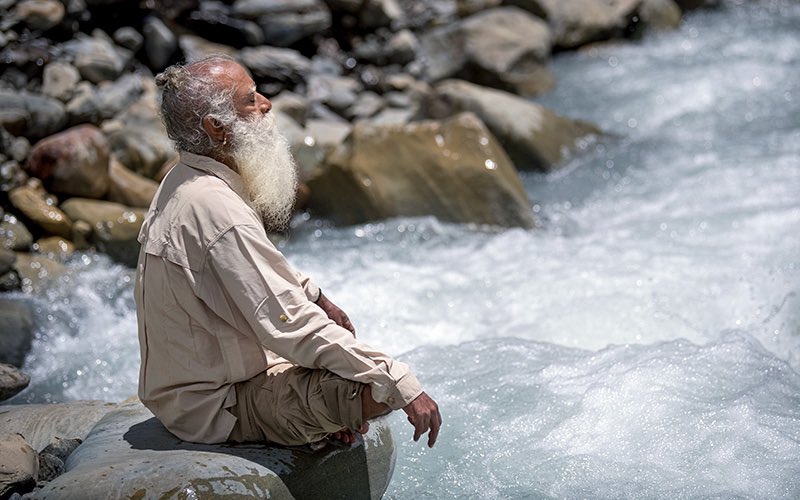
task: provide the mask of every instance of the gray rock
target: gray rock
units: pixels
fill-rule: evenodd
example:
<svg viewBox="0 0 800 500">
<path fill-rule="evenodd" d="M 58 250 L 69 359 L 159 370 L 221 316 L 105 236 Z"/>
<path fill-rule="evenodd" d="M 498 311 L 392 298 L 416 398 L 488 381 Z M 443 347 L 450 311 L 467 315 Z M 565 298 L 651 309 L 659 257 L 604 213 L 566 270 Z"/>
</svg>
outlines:
<svg viewBox="0 0 800 500">
<path fill-rule="evenodd" d="M 47 97 L 23 91 L 19 92 L 3 88 L 0 92 L 0 126 L 5 128 L 15 136 L 24 136 L 30 139 L 38 139 L 52 134 L 62 129 L 66 125 L 67 117 L 64 107 L 60 101 Z"/>
<path fill-rule="evenodd" d="M 214 54 L 223 54 L 233 57 L 237 55 L 237 50 L 229 46 L 211 42 L 200 37 L 186 34 L 179 37 L 179 46 L 184 55 L 186 61 L 189 62 L 195 61 Z"/>
<path fill-rule="evenodd" d="M 358 92 L 362 89 L 362 85 L 357 81 L 348 77 L 338 77 L 322 75 L 312 75 L 308 80 L 307 98 L 314 103 L 321 103 L 326 105 L 341 115 L 344 115 L 347 109 L 351 107 L 356 101 L 358 97 Z"/>
<path fill-rule="evenodd" d="M 144 38 L 141 34 L 132 27 L 124 26 L 115 31 L 112 36 L 115 43 L 135 53 L 141 48 Z"/>
<path fill-rule="evenodd" d="M 66 62 L 55 61 L 45 66 L 43 73 L 43 81 L 42 92 L 47 96 L 66 102 L 72 97 L 75 87 L 80 80 L 80 75 L 77 69 Z"/>
<path fill-rule="evenodd" d="M 66 110 L 68 117 L 68 123 L 73 126 L 78 124 L 89 123 L 95 124 L 99 123 L 103 114 L 95 86 L 86 81 L 80 81 L 74 89 L 73 97 L 66 105 Z"/>
<path fill-rule="evenodd" d="M 27 27 L 33 30 L 45 31 L 60 24 L 64 17 L 65 13 L 65 8 L 63 4 L 56 0 L 24 0 L 17 3 L 14 13 Z"/>
<path fill-rule="evenodd" d="M 0 363 L 0 402 L 11 398 L 23 390 L 29 385 L 30 377 L 12 365 L 4 363 Z"/>
<path fill-rule="evenodd" d="M 12 405 L 0 406 L 0 434 L 18 433 L 25 436 L 27 442 L 36 450 L 42 451 L 59 437 L 65 440 L 78 439 L 85 439 L 94 426 L 104 415 L 117 408 L 117 404 L 100 401 L 75 401 L 69 403 Z"/>
<path fill-rule="evenodd" d="M 178 47 L 177 39 L 173 32 L 157 17 L 150 16 L 145 20 L 143 28 L 144 42 L 145 52 L 150 63 L 150 67 L 156 70 L 164 69 L 172 58 Z"/>
<path fill-rule="evenodd" d="M 24 298 L 0 296 L 0 337 L 3 347 L 0 351 L 0 363 L 6 363 L 17 367 L 21 367 L 30 348 L 34 335 L 34 322 L 29 300 Z"/>
<path fill-rule="evenodd" d="M 397 0 L 365 0 L 359 12 L 359 24 L 364 28 L 369 29 L 373 29 L 381 27 L 387 27 L 398 26 L 402 24 L 404 20 L 404 12 L 401 8 Z"/>
<path fill-rule="evenodd" d="M 72 64 L 76 67 L 84 79 L 96 84 L 105 80 L 114 80 L 120 76 L 129 61 L 122 56 L 120 52 L 108 38 L 99 35 L 90 37 L 79 32 L 74 38 L 62 44 L 63 50 L 73 58 Z"/>
<path fill-rule="evenodd" d="M 546 66 L 551 47 L 551 35 L 546 23 L 517 7 L 502 7 L 481 12 L 454 24 L 433 30 L 422 38 L 422 50 L 425 56 L 425 75 L 431 82 L 450 77 L 457 77 L 480 84 L 494 87 L 525 95 L 534 95 L 549 90 L 554 85 L 554 78 Z"/>
<path fill-rule="evenodd" d="M 312 10 L 319 8 L 320 4 L 319 0 L 236 0 L 233 5 L 233 14 L 239 17 L 249 19 L 254 19 L 263 16 L 283 13 L 286 12 L 302 12 Z"/>
<path fill-rule="evenodd" d="M 303 81 L 311 66 L 310 60 L 295 50 L 275 47 L 261 46 L 263 47 L 246 47 L 240 51 L 240 56 L 243 63 L 257 78 L 287 83 L 298 83 Z"/>
<path fill-rule="evenodd" d="M 62 210 L 74 221 L 86 221 L 92 228 L 92 241 L 99 251 L 106 253 L 113 259 L 130 267 L 134 267 L 138 258 L 139 246 L 137 237 L 143 221 L 145 210 L 138 208 L 134 208 L 111 202 L 78 198 L 71 198 L 61 205 Z"/>
<path fill-rule="evenodd" d="M 95 98 L 100 111 L 100 117 L 103 119 L 109 119 L 114 117 L 125 110 L 138 100 L 140 99 L 144 92 L 143 77 L 135 74 L 125 74 L 118 79 L 112 82 L 103 82 L 97 87 Z"/>
<path fill-rule="evenodd" d="M 82 439 L 78 438 L 63 438 L 56 436 L 53 439 L 41 452 L 50 454 L 65 462 L 75 449 L 82 443 Z"/>
<path fill-rule="evenodd" d="M 65 472 L 65 465 L 63 460 L 49 453 L 41 452 L 38 456 L 39 467 L 38 476 L 38 482 L 41 483 L 51 481 Z"/>
<path fill-rule="evenodd" d="M 108 170 L 109 164 L 109 144 L 105 136 L 97 127 L 90 125 L 79 125 L 40 141 L 34 145 L 26 170 L 32 175 L 42 180 L 48 190 L 69 195 L 99 198 L 105 195 L 110 185 Z"/>
<path fill-rule="evenodd" d="M 21 494 L 27 493 L 35 487 L 39 467 L 37 454 L 20 434 L 16 434 L 0 435 L 0 498 L 7 498 L 14 493 Z"/>
<path fill-rule="evenodd" d="M 289 116 L 302 127 L 305 124 L 308 111 L 308 102 L 306 98 L 290 91 L 285 91 L 270 99 L 273 106 L 272 110 L 281 112 Z"/>
<path fill-rule="evenodd" d="M 373 117 L 369 118 L 369 122 L 379 125 L 403 125 L 407 124 L 413 120 L 416 114 L 412 109 L 386 108 Z"/>
<path fill-rule="evenodd" d="M 68 271 L 67 267 L 62 263 L 43 255 L 27 253 L 17 253 L 17 260 L 16 269 L 22 280 L 22 291 L 31 294 L 37 294 L 41 293 L 50 286 L 52 282 L 62 278 Z"/>
<path fill-rule="evenodd" d="M 61 499 L 156 497 L 178 492 L 192 496 L 207 497 L 230 494 L 260 498 L 380 498 L 388 485 L 395 455 L 392 437 L 388 426 L 381 421 L 373 421 L 369 432 L 352 447 L 330 445 L 313 453 L 309 448 L 283 448 L 263 444 L 207 445 L 183 442 L 174 437 L 139 403 L 122 404 L 101 419 L 81 445 L 71 454 L 66 463 L 67 472 L 44 486 L 37 493 L 37 497 L 57 497 Z"/>
<path fill-rule="evenodd" d="M 548 171 L 554 169 L 564 158 L 565 153 L 576 150 L 578 139 L 591 134 L 603 133 L 594 125 L 561 117 L 549 110 L 533 102 L 502 91 L 488 88 L 457 80 L 449 80 L 437 84 L 435 97 L 431 99 L 429 110 L 434 117 L 442 118 L 466 111 L 474 112 L 485 124 L 502 145 L 518 169 Z"/>
<path fill-rule="evenodd" d="M 355 103 L 347 109 L 345 115 L 350 119 L 361 119 L 371 117 L 375 115 L 385 107 L 385 102 L 380 96 L 373 92 L 368 91 L 360 94 Z"/>
<path fill-rule="evenodd" d="M 16 260 L 16 256 L 14 252 L 8 249 L 0 247 L 0 275 L 4 274 L 14 269 L 14 264 Z"/>
<path fill-rule="evenodd" d="M 15 269 L 0 275 L 0 292 L 6 292 L 17 291 L 21 290 L 22 286 L 22 280 L 18 273 Z"/>
<path fill-rule="evenodd" d="M 648 30 L 664 31 L 676 29 L 680 24 L 682 16 L 682 10 L 674 0 L 643 0 L 639 9 L 639 17 Z"/>
<path fill-rule="evenodd" d="M 26 226 L 13 215 L 5 213 L 0 220 L 0 244 L 3 248 L 16 251 L 28 251 L 33 243 L 33 238 Z"/>
<path fill-rule="evenodd" d="M 232 11 L 234 15 L 241 18 L 253 20 L 263 29 L 264 43 L 268 45 L 286 47 L 309 36 L 327 30 L 331 25 L 331 15 L 326 5 L 318 0 L 238 0 L 234 3 Z"/>
<path fill-rule="evenodd" d="M 386 49 L 386 55 L 389 62 L 399 64 L 406 64 L 416 59 L 419 48 L 419 41 L 415 35 L 409 30 L 404 29 L 393 35 L 388 42 Z"/>
<path fill-rule="evenodd" d="M 531 205 L 515 169 L 503 149 L 485 126 L 474 114 L 465 113 L 443 121 L 414 122 L 407 125 L 377 125 L 373 122 L 357 122 L 348 140 L 326 159 L 326 166 L 307 182 L 312 193 L 311 208 L 344 223 L 349 224 L 390 217 L 432 215 L 451 222 L 485 224 L 506 227 L 532 227 L 534 223 Z"/>
</svg>

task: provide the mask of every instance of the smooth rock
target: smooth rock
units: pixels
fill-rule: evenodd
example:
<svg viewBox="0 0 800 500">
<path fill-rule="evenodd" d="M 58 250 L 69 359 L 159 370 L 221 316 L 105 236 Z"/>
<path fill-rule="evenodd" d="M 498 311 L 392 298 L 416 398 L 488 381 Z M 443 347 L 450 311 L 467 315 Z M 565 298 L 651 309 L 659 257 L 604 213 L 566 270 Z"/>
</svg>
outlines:
<svg viewBox="0 0 800 500">
<path fill-rule="evenodd" d="M 69 195 L 97 198 L 104 196 L 108 190 L 110 184 L 109 175 L 109 142 L 101 131 L 93 125 L 79 125 L 40 141 L 34 145 L 27 167 L 29 173 L 43 181 L 48 190 Z"/>
<path fill-rule="evenodd" d="M 229 15 L 229 9 L 219 2 L 206 2 L 201 5 L 201 9 L 192 11 L 183 24 L 193 32 L 202 37 L 220 41 L 235 46 L 255 46 L 264 44 L 264 36 L 262 28 L 256 22 L 236 18 Z"/>
<path fill-rule="evenodd" d="M 39 466 L 37 454 L 20 434 L 0 434 L 0 498 L 7 498 L 14 493 L 23 494 L 32 490 L 36 485 Z"/>
<path fill-rule="evenodd" d="M 0 220 L 0 243 L 3 248 L 16 251 L 28 251 L 33 243 L 33 239 L 32 235 L 25 225 L 12 214 L 5 213 Z"/>
<path fill-rule="evenodd" d="M 15 14 L 26 26 L 32 30 L 45 31 L 60 24 L 64 17 L 65 13 L 65 8 L 63 4 L 56 0 L 23 0 L 18 3 L 15 9 Z"/>
<path fill-rule="evenodd" d="M 358 93 L 362 87 L 360 83 L 352 78 L 322 75 L 311 75 L 308 80 L 307 98 L 313 103 L 321 103 L 326 105 L 341 115 L 357 101 Z"/>
<path fill-rule="evenodd" d="M 311 137 L 316 145 L 322 148 L 328 154 L 343 144 L 345 140 L 351 133 L 353 129 L 352 125 L 346 122 L 312 119 L 307 122 L 305 130 L 306 134 Z"/>
<path fill-rule="evenodd" d="M 16 260 L 16 256 L 14 252 L 8 249 L 0 247 L 0 275 L 4 274 L 14 269 L 14 264 Z"/>
<path fill-rule="evenodd" d="M 3 347 L 0 351 L 0 363 L 21 367 L 30 348 L 34 335 L 34 322 L 30 303 L 28 299 L 20 297 L 11 297 L 3 295 L 0 298 L 0 339 Z"/>
<path fill-rule="evenodd" d="M 110 179 L 111 183 L 107 198 L 110 201 L 133 207 L 148 208 L 153 198 L 158 187 L 158 183 L 150 179 L 135 173 L 127 168 L 120 162 L 116 158 L 112 157 L 110 163 Z"/>
<path fill-rule="evenodd" d="M 546 66 L 551 47 L 551 35 L 546 23 L 530 14 L 515 7 L 500 7 L 475 14 L 458 23 L 435 29 L 422 37 L 422 51 L 425 56 L 425 75 L 431 82 L 446 78 L 455 77 L 525 95 L 535 95 L 551 89 L 554 83 L 554 78 Z"/>
<path fill-rule="evenodd" d="M 150 63 L 150 67 L 155 70 L 159 70 L 165 68 L 172 58 L 178 47 L 177 39 L 175 35 L 158 17 L 150 16 L 145 21 L 143 27 L 144 43 L 145 53 Z"/>
<path fill-rule="evenodd" d="M 287 83 L 298 83 L 304 80 L 311 67 L 311 61 L 296 50 L 274 47 L 263 46 L 259 47 L 246 47 L 240 51 L 240 56 L 244 66 L 250 70 L 257 79 Z"/>
<path fill-rule="evenodd" d="M 8 156 L 12 160 L 18 162 L 23 162 L 27 157 L 30 151 L 30 142 L 24 137 L 16 137 L 7 132 L 5 129 L 0 128 L 0 153 Z M 1 173 L 5 178 L 6 174 Z"/>
<path fill-rule="evenodd" d="M 244 19 L 252 20 L 258 24 L 263 31 L 263 43 L 267 45 L 285 47 L 310 36 L 327 30 L 331 25 L 331 15 L 326 5 L 318 0 L 237 0 L 233 5 L 232 11 L 235 16 Z"/>
<path fill-rule="evenodd" d="M 86 221 L 92 228 L 92 241 L 99 251 L 106 253 L 113 259 L 130 267 L 134 267 L 137 260 L 139 248 L 137 237 L 143 221 L 145 210 L 137 208 L 133 208 L 113 202 L 76 198 L 71 198 L 61 205 L 62 210 L 75 221 Z"/>
<path fill-rule="evenodd" d="M 664 31 L 676 29 L 680 24 L 682 16 L 682 10 L 674 0 L 643 0 L 639 9 L 639 16 L 641 20 L 645 25 L 647 29 L 659 30 Z"/>
<path fill-rule="evenodd" d="M 579 139 L 591 134 L 598 135 L 602 133 L 596 126 L 585 122 L 564 118 L 537 104 L 509 93 L 484 87 L 458 80 L 446 80 L 435 86 L 435 96 L 430 101 L 429 111 L 434 118 L 442 118 L 466 111 L 474 112 L 486 125 L 501 144 L 519 170 L 529 170 L 550 171 L 559 165 L 566 155 L 577 150 Z"/>
<path fill-rule="evenodd" d="M 75 87 L 80 80 L 80 75 L 77 69 L 73 66 L 67 63 L 59 61 L 55 61 L 45 66 L 43 73 L 43 79 L 42 92 L 47 96 L 66 102 L 72 97 Z"/>
<path fill-rule="evenodd" d="M 66 123 L 67 117 L 64 107 L 60 101 L 48 97 L 30 93 L 26 91 L 16 91 L 5 89 L 0 89 L 0 126 L 5 128 L 15 136 L 24 136 L 30 139 L 36 139 L 50 135 L 62 129 Z"/>
<path fill-rule="evenodd" d="M 12 190 L 9 194 L 9 200 L 15 209 L 40 228 L 47 234 L 53 234 L 67 238 L 70 237 L 72 230 L 72 221 L 56 206 L 49 201 L 40 191 L 28 186 L 22 186 Z"/>
<path fill-rule="evenodd" d="M 365 0 L 363 3 L 359 12 L 359 22 L 360 26 L 369 30 L 384 27 L 398 26 L 404 22 L 404 12 L 397 0 Z"/>
<path fill-rule="evenodd" d="M 47 288 L 52 282 L 57 280 L 67 273 L 68 269 L 61 263 L 44 255 L 25 253 L 17 253 L 17 258 L 16 269 L 22 280 L 22 292 L 37 294 L 41 292 Z"/>
<path fill-rule="evenodd" d="M 36 241 L 33 246 L 33 250 L 50 258 L 62 262 L 68 259 L 76 250 L 75 245 L 69 240 L 56 236 L 43 238 Z M 70 229 L 74 232 L 74 228 Z"/>
<path fill-rule="evenodd" d="M 346 110 L 345 115 L 348 118 L 354 120 L 368 118 L 374 116 L 385 107 L 385 102 L 379 95 L 373 92 L 368 91 L 359 94 L 356 101 Z"/>
<path fill-rule="evenodd" d="M 101 36 L 91 37 L 79 32 L 74 38 L 62 44 L 62 48 L 73 57 L 72 64 L 76 67 L 84 79 L 96 84 L 105 80 L 114 80 L 119 77 L 129 61 L 120 55 L 120 50 L 117 50 L 110 40 Z"/>
<path fill-rule="evenodd" d="M 312 192 L 311 207 L 343 223 L 350 224 L 391 217 L 433 215 L 447 221 L 513 227 L 532 227 L 534 223 L 531 206 L 517 173 L 507 155 L 488 129 L 474 114 L 464 113 L 444 121 L 415 122 L 404 126 L 377 125 L 373 122 L 361 122 L 356 124 L 348 140 L 327 158 L 326 166 L 307 182 Z"/>
<path fill-rule="evenodd" d="M 112 36 L 112 38 L 116 44 L 129 50 L 135 53 L 141 48 L 144 38 L 140 33 L 133 28 L 128 26 L 123 26 L 115 31 Z"/>
<path fill-rule="evenodd" d="M 30 377 L 14 366 L 4 363 L 0 363 L 0 402 L 9 399 L 25 389 L 30 384 Z"/>
<path fill-rule="evenodd" d="M 42 483 L 51 481 L 65 472 L 65 465 L 63 460 L 49 453 L 43 453 L 43 452 L 38 455 L 39 468 L 38 477 L 38 482 Z"/>
<path fill-rule="evenodd" d="M 502 0 L 455 0 L 457 13 L 461 17 L 467 17 L 478 12 L 499 6 L 502 2 Z"/>
<path fill-rule="evenodd" d="M 418 39 L 410 30 L 404 29 L 394 34 L 389 40 L 386 47 L 386 57 L 390 63 L 401 64 L 406 64 L 416 59 L 420 44 Z"/>
<path fill-rule="evenodd" d="M 84 439 L 100 419 L 109 412 L 117 408 L 117 404 L 100 401 L 75 401 L 67 403 L 12 405 L 0 406 L 0 434 L 17 433 L 25 436 L 27 442 L 36 450 L 43 451 L 58 437 L 64 440 L 79 439 Z"/>
<path fill-rule="evenodd" d="M 101 119 L 109 119 L 114 117 L 128 108 L 142 97 L 145 90 L 145 86 L 144 82 L 146 77 L 134 74 L 126 74 L 112 82 L 108 81 L 100 83 L 97 87 L 95 96 L 100 112 Z M 147 80 L 152 80 L 148 76 Z"/>
<path fill-rule="evenodd" d="M 58 436 L 54 436 L 53 439 L 41 452 L 50 454 L 65 462 L 72 453 L 83 441 L 81 438 L 62 438 Z"/>
<path fill-rule="evenodd" d="M 191 62 L 216 54 L 221 54 L 233 57 L 237 55 L 236 49 L 227 45 L 215 43 L 194 35 L 185 34 L 179 37 L 179 46 L 184 55 L 185 61 Z"/>
<path fill-rule="evenodd" d="M 155 95 L 155 86 L 151 81 L 139 100 L 112 120 L 105 122 L 102 127 L 109 141 L 112 154 L 123 164 L 131 170 L 152 179 L 164 163 L 174 156 L 175 152 L 174 145 L 168 136 L 158 113 Z"/>
<path fill-rule="evenodd" d="M 301 498 L 380 498 L 386 489 L 393 469 L 395 452 L 390 429 L 382 420 L 371 422 L 370 431 L 354 445 L 347 447 L 331 445 L 314 452 L 307 448 L 286 448 L 254 443 L 244 444 L 203 445 L 180 441 L 171 434 L 138 401 L 120 405 L 97 423 L 81 445 L 70 455 L 66 463 L 67 472 L 46 485 L 37 493 L 37 497 L 47 498 L 54 496 L 60 499 L 169 497 L 178 493 L 199 498 L 227 495 L 280 499 Z"/>
<path fill-rule="evenodd" d="M 89 82 L 85 81 L 81 81 L 76 86 L 72 96 L 65 108 L 68 116 L 68 123 L 73 126 L 85 123 L 96 124 L 100 122 L 104 112 L 101 108 L 98 95 L 95 86 Z"/>
<path fill-rule="evenodd" d="M 9 191 L 14 188 L 24 184 L 29 178 L 18 162 L 14 160 L 11 160 L 0 163 L 0 191 Z"/>
<path fill-rule="evenodd" d="M 272 104 L 272 110 L 284 113 L 290 117 L 301 126 L 305 126 L 309 106 L 308 101 L 305 97 L 290 91 L 284 91 L 273 98 L 269 98 Z"/>
</svg>

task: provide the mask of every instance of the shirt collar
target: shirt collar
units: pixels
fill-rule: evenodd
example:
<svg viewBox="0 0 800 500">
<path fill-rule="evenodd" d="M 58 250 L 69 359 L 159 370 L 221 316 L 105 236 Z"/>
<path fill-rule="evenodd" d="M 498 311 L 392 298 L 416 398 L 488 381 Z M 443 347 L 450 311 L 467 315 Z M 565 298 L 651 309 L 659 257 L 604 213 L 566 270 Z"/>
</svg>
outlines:
<svg viewBox="0 0 800 500">
<path fill-rule="evenodd" d="M 180 161 L 188 166 L 205 172 L 215 176 L 222 180 L 246 202 L 248 198 L 244 190 L 244 185 L 240 175 L 224 164 L 217 161 L 209 157 L 199 155 L 185 151 L 180 151 Z"/>
</svg>

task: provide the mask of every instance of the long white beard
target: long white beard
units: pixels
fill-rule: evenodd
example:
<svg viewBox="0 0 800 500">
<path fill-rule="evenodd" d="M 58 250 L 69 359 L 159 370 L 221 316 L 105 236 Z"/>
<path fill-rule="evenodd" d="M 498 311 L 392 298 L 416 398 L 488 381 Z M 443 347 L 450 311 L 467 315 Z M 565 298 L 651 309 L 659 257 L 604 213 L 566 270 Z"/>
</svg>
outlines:
<svg viewBox="0 0 800 500">
<path fill-rule="evenodd" d="M 233 143 L 231 153 L 243 182 L 245 190 L 256 211 L 260 214 L 268 231 L 277 232 L 285 230 L 291 218 L 295 200 L 297 184 L 296 168 L 287 141 L 276 129 L 274 115 L 268 113 L 251 119 L 237 119 L 232 126 Z"/>
</svg>

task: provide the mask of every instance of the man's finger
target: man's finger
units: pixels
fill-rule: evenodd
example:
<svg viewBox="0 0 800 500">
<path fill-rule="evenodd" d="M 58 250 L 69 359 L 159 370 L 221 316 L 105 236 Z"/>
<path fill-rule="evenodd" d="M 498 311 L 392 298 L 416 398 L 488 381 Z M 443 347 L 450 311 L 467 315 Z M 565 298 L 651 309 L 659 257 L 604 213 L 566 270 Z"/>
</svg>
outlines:
<svg viewBox="0 0 800 500">
<path fill-rule="evenodd" d="M 428 437 L 428 447 L 432 448 L 434 445 L 438 436 L 439 431 L 441 424 L 441 416 L 437 414 L 437 418 L 432 419 L 430 431 Z"/>
</svg>

